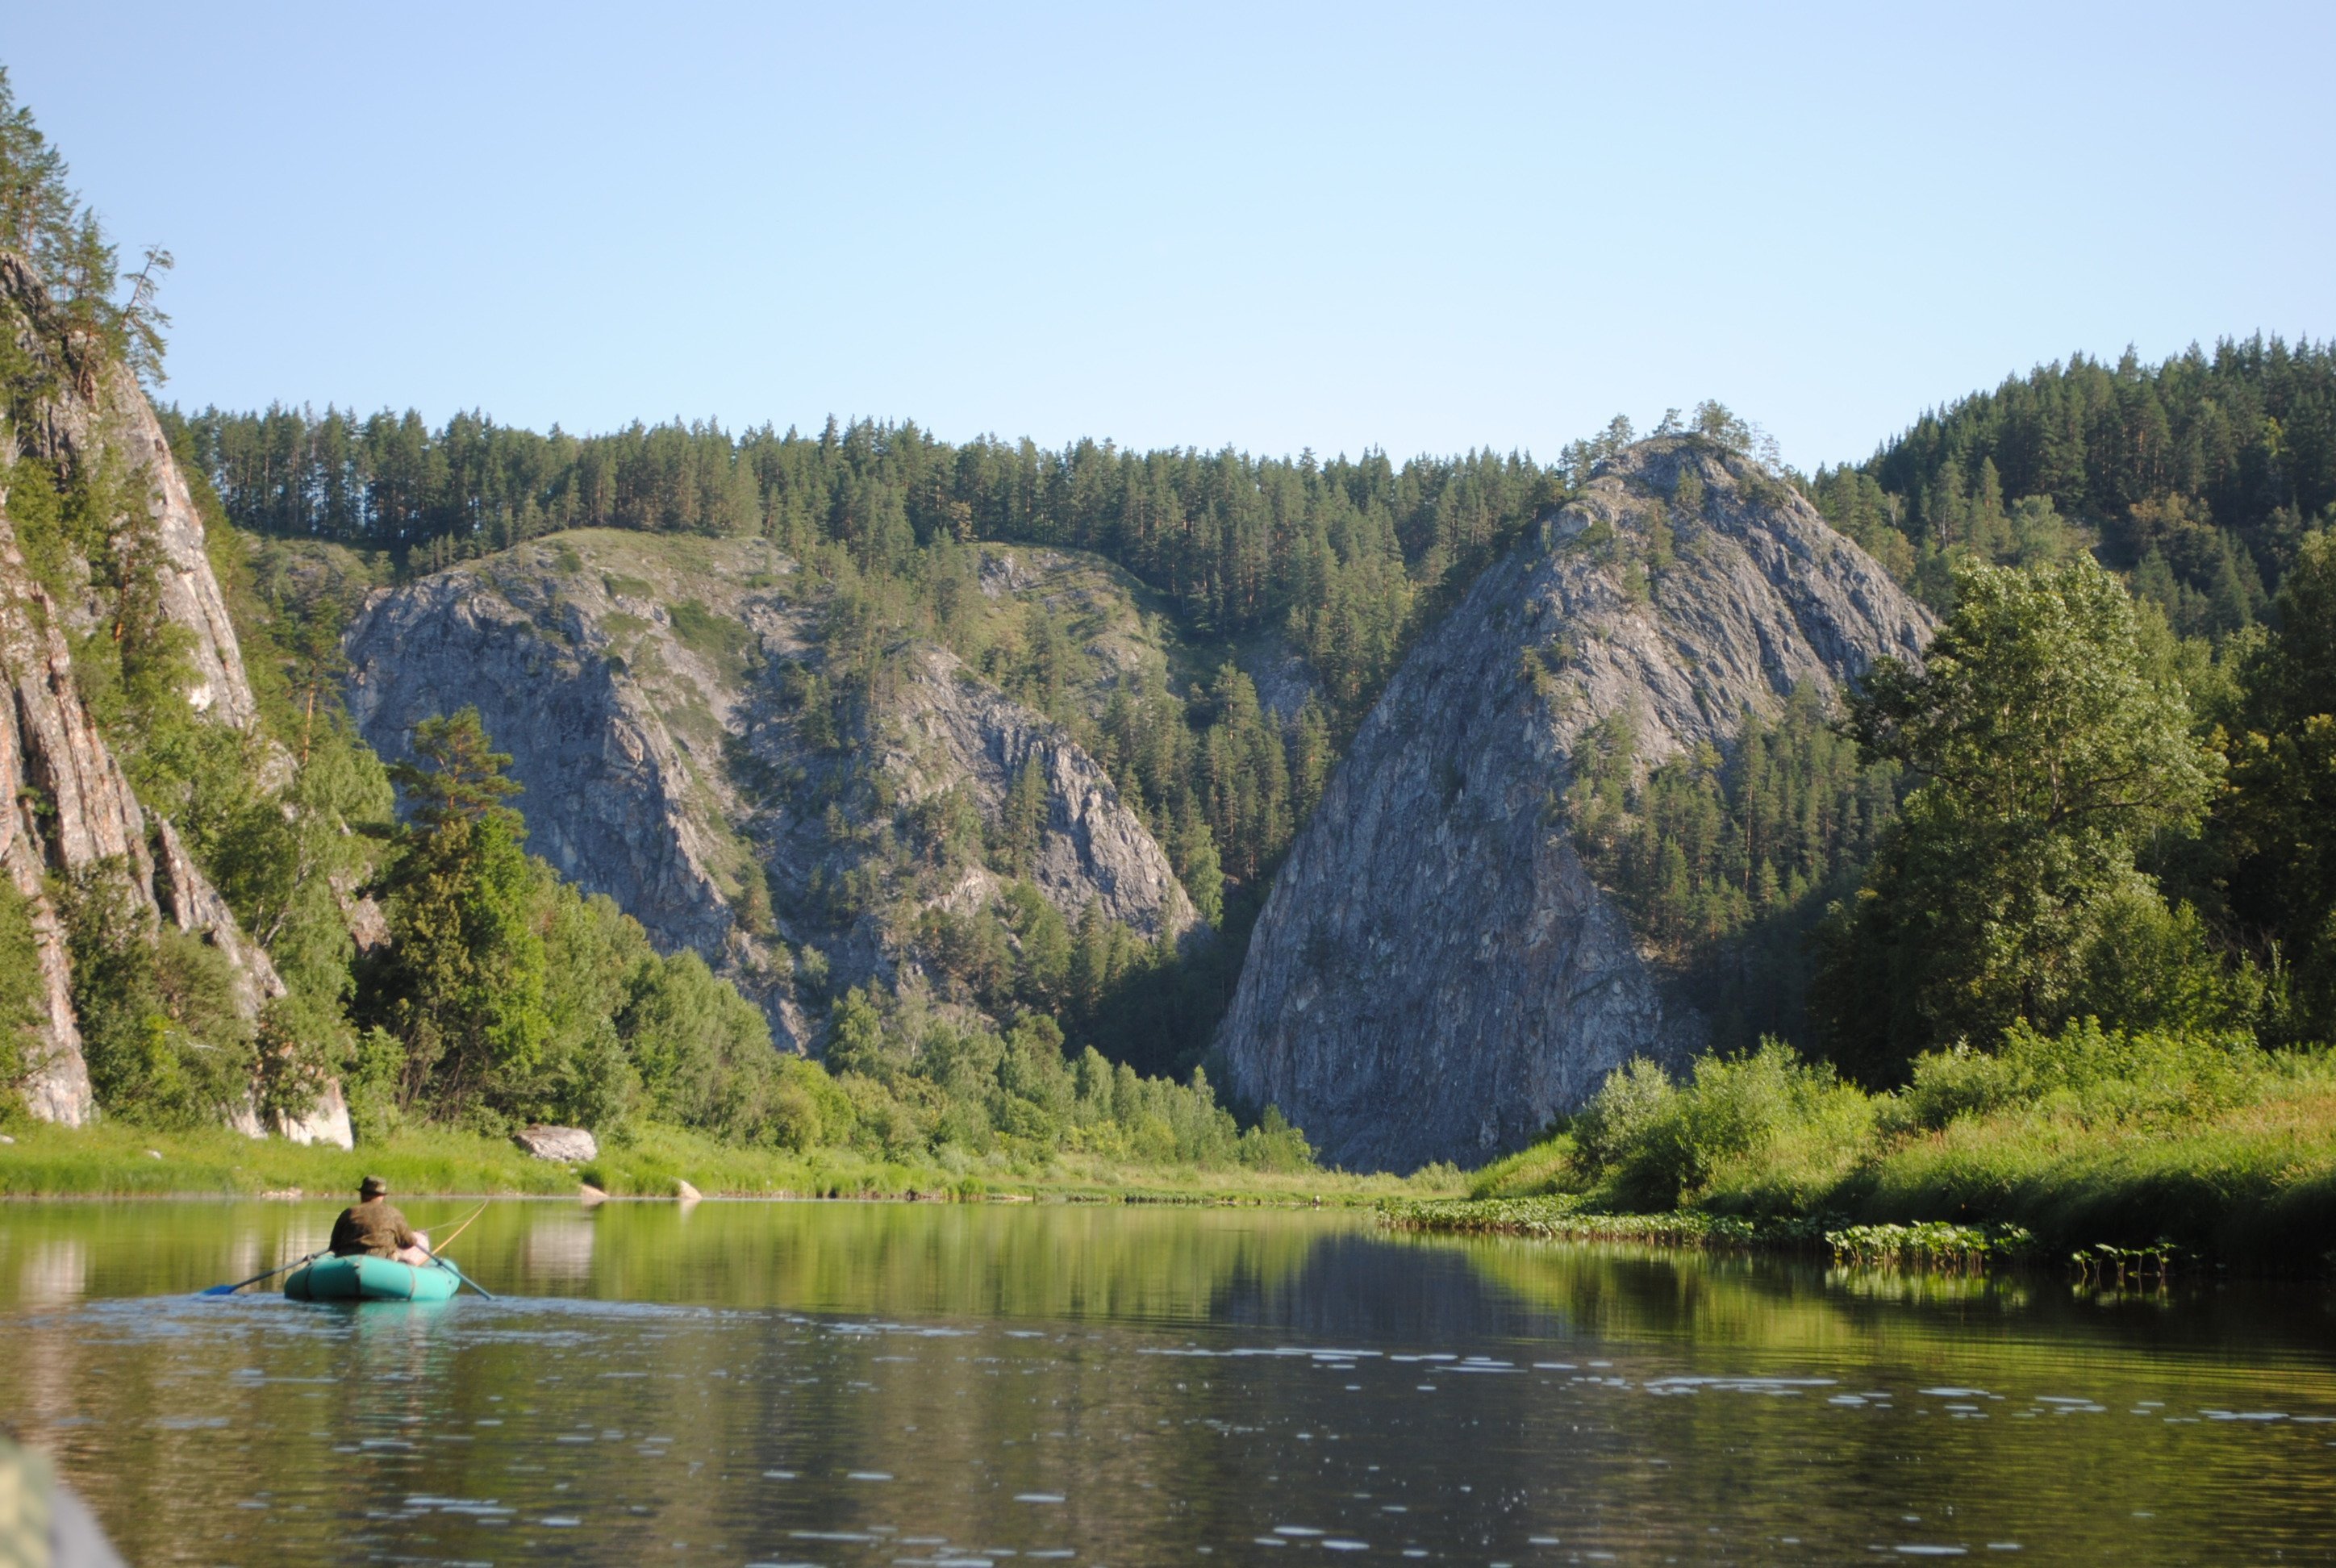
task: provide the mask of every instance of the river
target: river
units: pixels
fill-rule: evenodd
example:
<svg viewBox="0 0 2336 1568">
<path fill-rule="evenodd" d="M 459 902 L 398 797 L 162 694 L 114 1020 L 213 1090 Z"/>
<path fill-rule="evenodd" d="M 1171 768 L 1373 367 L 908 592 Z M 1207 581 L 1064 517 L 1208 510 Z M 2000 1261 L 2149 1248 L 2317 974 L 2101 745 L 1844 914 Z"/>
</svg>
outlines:
<svg viewBox="0 0 2336 1568">
<path fill-rule="evenodd" d="M 2088 1293 L 2046 1275 L 1996 1281 L 1840 1272 L 1806 1262 L 1386 1234 L 1355 1213 L 1063 1205 L 498 1203 L 457 1250 L 495 1299 L 354 1308 L 191 1295 L 318 1247 L 336 1204 L 0 1203 L 0 1411 L 20 1437 L 50 1448 L 132 1563 L 501 1563 L 1093 1565 L 1330 1558 L 1473 1563 L 1835 1563 L 1956 1555 L 2020 1562 L 2160 1563 L 2336 1560 L 2336 1318 L 2325 1286 L 2178 1281 L 2166 1292 Z M 441 1222 L 469 1205 L 413 1201 L 417 1223 Z"/>
</svg>

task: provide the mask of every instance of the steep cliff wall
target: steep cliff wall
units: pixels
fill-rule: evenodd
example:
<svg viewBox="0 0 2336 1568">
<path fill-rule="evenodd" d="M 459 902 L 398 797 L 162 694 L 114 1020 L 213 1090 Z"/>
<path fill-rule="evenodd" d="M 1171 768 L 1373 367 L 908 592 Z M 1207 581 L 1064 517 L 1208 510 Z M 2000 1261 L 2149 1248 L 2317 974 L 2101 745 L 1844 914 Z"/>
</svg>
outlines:
<svg viewBox="0 0 2336 1568">
<path fill-rule="evenodd" d="M 1236 1095 L 1278 1105 L 1335 1161 L 1352 1167 L 1407 1169 L 1437 1158 L 1473 1164 L 1522 1143 L 1633 1055 L 1677 1062 L 1701 1042 L 1704 1027 L 1644 963 L 1623 917 L 1576 856 L 1562 805 L 1573 745 L 1609 715 L 1629 715 L 1644 763 L 1733 737 L 1748 710 L 1768 715 L 1802 682 L 1830 692 L 1883 654 L 1917 657 L 1930 631 L 1925 612 L 1794 493 L 1737 455 L 1686 438 L 1645 442 L 1612 460 L 1575 502 L 1541 522 L 1408 657 L 1367 719 L 1276 879 L 1219 1040 Z"/>
<path fill-rule="evenodd" d="M 1014 784 L 1025 768 L 1037 768 L 1046 803 L 1028 875 L 1041 892 L 1068 916 L 1097 903 L 1105 916 L 1151 940 L 1179 935 L 1194 924 L 1195 914 L 1164 853 L 1136 817 L 1127 810 L 1103 767 L 1055 725 L 971 675 L 946 649 L 913 646 L 904 651 L 893 726 L 881 742 L 877 765 L 903 785 L 903 799 L 913 802 L 955 787 L 965 790 L 986 822 L 999 821 Z"/>
<path fill-rule="evenodd" d="M 921 898 L 911 868 L 883 848 L 893 814 L 956 789 L 992 824 L 1021 769 L 1036 761 L 1046 799 L 1032 878 L 1069 915 L 1091 903 L 1148 937 L 1182 932 L 1195 918 L 1163 855 L 1093 760 L 1056 726 L 965 671 L 945 649 L 911 642 L 890 656 L 881 695 L 836 724 L 822 698 L 817 726 L 809 724 L 801 688 L 823 672 L 826 591 L 765 541 L 586 531 L 540 540 L 375 598 L 349 631 L 347 703 L 363 735 L 386 758 L 404 756 L 420 720 L 472 704 L 522 786 L 530 847 L 589 891 L 608 893 L 667 950 L 694 949 L 763 1002 L 780 1037 L 803 1047 L 813 1039 L 790 976 L 792 953 L 815 946 L 834 989 L 893 972 L 901 956 L 902 918 Z M 984 589 L 1067 591 L 1061 570 L 1002 562 Z"/>
<path fill-rule="evenodd" d="M 28 564 L 10 511 L 6 475 L 21 455 L 89 479 L 120 508 L 105 523 L 116 576 L 148 581 L 163 621 L 181 630 L 191 673 L 184 695 L 198 714 L 249 733 L 259 715 L 222 591 L 208 559 L 204 526 L 143 391 L 118 362 L 68 363 L 41 278 L 20 256 L 0 250 L 0 323 L 16 352 L 8 419 L 0 422 L 0 676 L 9 699 L 0 706 L 0 867 L 28 903 L 43 976 L 42 1018 L 21 1092 L 34 1115 L 79 1125 L 96 1113 L 71 996 L 72 972 L 65 931 L 49 892 L 48 876 L 112 861 L 122 866 L 131 895 L 157 918 L 203 937 L 229 959 L 238 1009 L 249 1020 L 285 989 L 265 950 L 250 939 L 167 822 L 144 810 L 83 696 L 65 628 L 104 619 L 107 609 L 86 561 L 71 563 L 89 589 L 86 603 L 63 603 Z M 302 1140 L 351 1141 L 336 1086 L 315 1115 L 287 1120 L 278 1129 Z"/>
</svg>

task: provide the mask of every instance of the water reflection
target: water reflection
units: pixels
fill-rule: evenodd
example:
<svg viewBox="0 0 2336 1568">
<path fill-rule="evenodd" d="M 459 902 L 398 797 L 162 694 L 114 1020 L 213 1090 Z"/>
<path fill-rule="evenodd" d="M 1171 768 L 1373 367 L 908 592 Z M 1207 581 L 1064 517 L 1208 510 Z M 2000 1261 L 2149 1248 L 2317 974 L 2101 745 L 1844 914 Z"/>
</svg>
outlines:
<svg viewBox="0 0 2336 1568">
<path fill-rule="evenodd" d="M 86 1251 L 81 1242 L 71 1240 L 46 1241 L 28 1249 L 17 1281 L 18 1299 L 32 1306 L 54 1306 L 79 1300 L 86 1289 L 87 1271 Z"/>
<path fill-rule="evenodd" d="M 1011 1555 L 1115 1564 L 1305 1552 L 1487 1562 L 1804 1560 L 2021 1549 L 2022 1560 L 2175 1562 L 2322 1556 L 2336 1535 L 2336 1405 L 2323 1292 L 2228 1289 L 2103 1304 L 2037 1281 L 1905 1281 L 1775 1262 L 1380 1235 L 1362 1217 L 1252 1212 L 708 1203 L 686 1218 L 668 1205 L 499 1205 L 464 1240 L 465 1263 L 504 1300 L 352 1309 L 189 1298 L 243 1257 L 282 1258 L 331 1213 L 287 1205 L 11 1205 L 0 1218 L 0 1407 L 60 1457 L 134 1561 L 673 1561 L 1011 1565 Z"/>
</svg>

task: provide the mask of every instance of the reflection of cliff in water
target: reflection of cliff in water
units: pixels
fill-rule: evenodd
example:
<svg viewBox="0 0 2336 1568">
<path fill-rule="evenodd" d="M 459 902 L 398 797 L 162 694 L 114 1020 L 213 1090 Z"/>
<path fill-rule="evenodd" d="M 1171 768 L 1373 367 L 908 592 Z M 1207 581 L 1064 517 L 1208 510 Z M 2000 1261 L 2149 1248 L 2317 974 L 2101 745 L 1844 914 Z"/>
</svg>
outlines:
<svg viewBox="0 0 2336 1568">
<path fill-rule="evenodd" d="M 1486 1276 L 1464 1250 L 1409 1246 L 1365 1231 L 1316 1234 L 1299 1266 L 1270 1275 L 1233 1273 L 1223 1281 L 1211 1314 L 1219 1324 L 1246 1327 L 1302 1343 L 1433 1347 L 1509 1338 L 1539 1337 L 1565 1331 L 1562 1315 Z"/>
</svg>

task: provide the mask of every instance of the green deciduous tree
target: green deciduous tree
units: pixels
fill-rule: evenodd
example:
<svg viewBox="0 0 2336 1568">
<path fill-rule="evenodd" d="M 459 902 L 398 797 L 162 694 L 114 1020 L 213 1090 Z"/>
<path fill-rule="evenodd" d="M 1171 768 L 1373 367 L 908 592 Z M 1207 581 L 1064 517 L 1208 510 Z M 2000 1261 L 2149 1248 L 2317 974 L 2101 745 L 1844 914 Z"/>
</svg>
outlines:
<svg viewBox="0 0 2336 1568">
<path fill-rule="evenodd" d="M 118 857 L 90 863 L 63 881 L 59 902 L 69 938 L 73 1006 L 81 1027 L 83 1052 L 99 1105 L 109 1113 L 138 1125 L 180 1128 L 215 1123 L 243 1105 L 253 1081 L 252 1027 L 237 1010 L 233 973 L 224 955 L 201 939 L 159 920 L 151 900 L 141 896 L 126 863 Z"/>
<path fill-rule="evenodd" d="M 1862 890 L 1831 916 L 1813 1000 L 1835 1058 L 1870 1076 L 1887 1076 L 1917 1050 L 1960 1037 L 1988 1044 L 2015 1019 L 2053 1027 L 2077 1006 L 2112 1007 L 2121 954 L 2163 954 L 2167 934 L 2156 887 L 2135 867 L 2136 848 L 2151 833 L 2194 825 L 2214 790 L 2220 759 L 2195 737 L 2185 693 L 2150 672 L 2127 594 L 2088 558 L 2031 570 L 1966 566 L 1954 576 L 1955 612 L 1934 640 L 1921 671 L 1884 659 L 1850 699 L 1848 726 L 1867 762 L 1895 762 L 1914 785 Z"/>
</svg>

